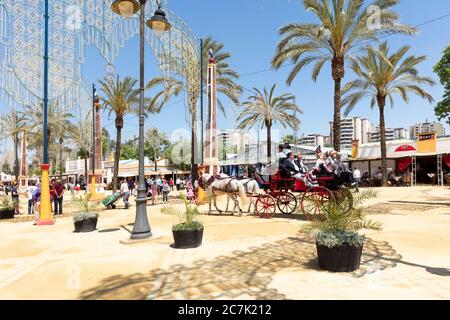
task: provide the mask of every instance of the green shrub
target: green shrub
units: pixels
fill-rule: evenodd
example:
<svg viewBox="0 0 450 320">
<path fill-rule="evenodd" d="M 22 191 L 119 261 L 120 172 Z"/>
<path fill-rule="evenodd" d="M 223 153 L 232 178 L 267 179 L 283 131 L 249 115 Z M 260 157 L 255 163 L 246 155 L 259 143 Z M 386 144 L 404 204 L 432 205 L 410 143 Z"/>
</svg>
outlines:
<svg viewBox="0 0 450 320">
<path fill-rule="evenodd" d="M 6 211 L 15 210 L 15 205 L 11 197 L 7 195 L 2 195 L 4 196 L 0 196 L 0 210 L 2 210 Z"/>
<path fill-rule="evenodd" d="M 365 218 L 361 205 L 365 200 L 376 197 L 377 193 L 373 190 L 368 190 L 354 196 L 353 203 L 349 204 L 343 202 L 352 200 L 347 198 L 343 198 L 336 201 L 330 201 L 320 207 L 325 216 L 325 219 L 314 221 L 309 224 L 306 229 L 315 233 L 316 240 L 318 244 L 331 248 L 345 244 L 349 244 L 355 246 L 361 246 L 364 242 L 364 237 L 357 232 L 363 229 L 381 230 L 381 224 L 377 222 Z"/>
<path fill-rule="evenodd" d="M 172 230 L 175 231 L 189 231 L 200 230 L 203 228 L 203 224 L 197 221 L 193 221 L 189 223 L 181 223 L 173 226 Z"/>
<path fill-rule="evenodd" d="M 85 198 L 81 196 L 73 199 L 73 203 L 74 203 L 76 207 L 78 207 L 81 212 L 73 216 L 73 220 L 74 222 L 81 221 L 93 218 L 98 218 L 99 214 L 95 212 L 98 209 L 99 203 L 98 201 L 89 201 L 90 195 L 91 194 L 86 194 Z"/>
<path fill-rule="evenodd" d="M 336 247 L 340 246 L 344 244 L 348 244 L 352 246 L 362 246 L 364 242 L 364 236 L 359 234 L 355 232 L 342 231 L 326 232 L 318 231 L 316 235 L 316 240 L 318 244 L 330 248 Z"/>
<path fill-rule="evenodd" d="M 82 221 L 90 219 L 94 219 L 99 217 L 99 214 L 94 212 L 83 212 L 81 213 L 75 214 L 73 217 L 73 221 L 76 222 Z"/>
<path fill-rule="evenodd" d="M 196 205 L 190 205 L 187 200 L 185 195 L 183 194 L 180 195 L 185 204 L 185 209 L 183 212 L 179 213 L 179 216 L 182 221 L 182 222 L 178 224 L 173 226 L 172 230 L 175 231 L 188 231 L 199 230 L 203 228 L 203 224 L 197 221 L 195 221 L 195 219 L 200 213 Z"/>
</svg>

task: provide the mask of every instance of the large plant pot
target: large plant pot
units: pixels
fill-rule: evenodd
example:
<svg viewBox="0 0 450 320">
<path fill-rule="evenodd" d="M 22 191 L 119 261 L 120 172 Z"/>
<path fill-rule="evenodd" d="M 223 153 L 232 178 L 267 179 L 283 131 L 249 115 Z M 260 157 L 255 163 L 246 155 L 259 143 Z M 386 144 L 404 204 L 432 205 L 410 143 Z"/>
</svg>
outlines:
<svg viewBox="0 0 450 320">
<path fill-rule="evenodd" d="M 74 222 L 75 230 L 75 232 L 91 232 L 96 230 L 96 229 L 98 218 L 91 218 L 83 220 Z"/>
<path fill-rule="evenodd" d="M 176 248 L 183 249 L 190 248 L 194 248 L 199 246 L 202 244 L 203 232 L 204 228 L 201 229 L 189 231 L 185 231 L 181 230 L 177 231 L 173 231 L 174 243 L 173 247 Z"/>
<path fill-rule="evenodd" d="M 9 209 L 5 210 L 0 210 L 0 219 L 13 219 L 15 214 L 15 209 Z"/>
<path fill-rule="evenodd" d="M 319 267 L 325 270 L 335 272 L 352 272 L 359 269 L 363 247 L 363 246 L 356 247 L 348 244 L 344 244 L 338 247 L 330 248 L 320 245 L 316 243 L 318 257 Z"/>
</svg>

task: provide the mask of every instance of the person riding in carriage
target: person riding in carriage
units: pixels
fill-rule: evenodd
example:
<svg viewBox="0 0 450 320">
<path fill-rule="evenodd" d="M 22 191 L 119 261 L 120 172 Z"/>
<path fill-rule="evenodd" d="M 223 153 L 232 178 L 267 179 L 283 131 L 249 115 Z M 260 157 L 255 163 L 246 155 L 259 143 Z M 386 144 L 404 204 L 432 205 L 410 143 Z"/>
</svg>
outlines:
<svg viewBox="0 0 450 320">
<path fill-rule="evenodd" d="M 293 152 L 289 152 L 287 159 L 283 163 L 281 170 L 281 174 L 284 176 L 291 177 L 297 180 L 304 182 L 306 186 L 311 187 L 317 184 L 312 176 L 308 172 L 306 166 L 303 165 L 301 153 L 296 160 Z"/>
</svg>

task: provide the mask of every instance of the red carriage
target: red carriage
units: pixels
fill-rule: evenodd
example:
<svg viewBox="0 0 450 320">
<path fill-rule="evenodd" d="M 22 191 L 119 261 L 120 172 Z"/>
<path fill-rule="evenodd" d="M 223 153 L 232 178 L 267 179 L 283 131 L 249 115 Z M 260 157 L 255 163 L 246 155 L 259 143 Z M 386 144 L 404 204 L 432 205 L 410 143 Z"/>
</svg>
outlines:
<svg viewBox="0 0 450 320">
<path fill-rule="evenodd" d="M 318 185 L 308 187 L 305 181 L 283 177 L 279 172 L 272 176 L 263 176 L 256 174 L 255 178 L 266 193 L 258 196 L 255 205 L 255 213 L 264 218 L 269 218 L 273 216 L 278 208 L 281 213 L 286 214 L 290 214 L 295 213 L 299 205 L 303 214 L 310 217 L 321 214 L 321 207 L 330 201 L 339 201 L 340 204 L 344 205 L 350 209 L 353 204 L 353 199 L 351 191 L 338 180 L 334 175 L 328 176 L 317 177 Z"/>
</svg>

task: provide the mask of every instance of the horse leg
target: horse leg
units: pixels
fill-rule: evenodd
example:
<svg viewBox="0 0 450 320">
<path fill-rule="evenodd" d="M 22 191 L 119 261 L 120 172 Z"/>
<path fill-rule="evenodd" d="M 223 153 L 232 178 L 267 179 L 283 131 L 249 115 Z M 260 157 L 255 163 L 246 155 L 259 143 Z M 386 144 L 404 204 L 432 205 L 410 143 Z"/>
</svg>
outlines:
<svg viewBox="0 0 450 320">
<path fill-rule="evenodd" d="M 243 211 L 242 210 L 240 206 L 240 205 L 239 201 L 238 196 L 234 196 L 235 205 L 234 209 L 234 213 L 236 210 L 236 206 L 239 210 L 239 216 L 242 216 Z"/>
<path fill-rule="evenodd" d="M 216 209 L 217 209 L 219 214 L 222 214 L 222 211 L 218 209 L 217 208 L 217 198 L 218 197 L 214 196 L 214 205 Z"/>
<path fill-rule="evenodd" d="M 211 214 L 212 208 L 211 209 L 212 205 L 212 199 L 213 197 L 212 192 L 208 192 L 209 207 L 209 211 L 208 214 Z M 214 199 L 215 201 L 215 198 Z"/>
<path fill-rule="evenodd" d="M 247 212 L 250 214 L 251 212 L 252 203 L 254 205 L 253 201 L 253 197 L 250 197 L 250 200 L 248 210 Z"/>
</svg>

